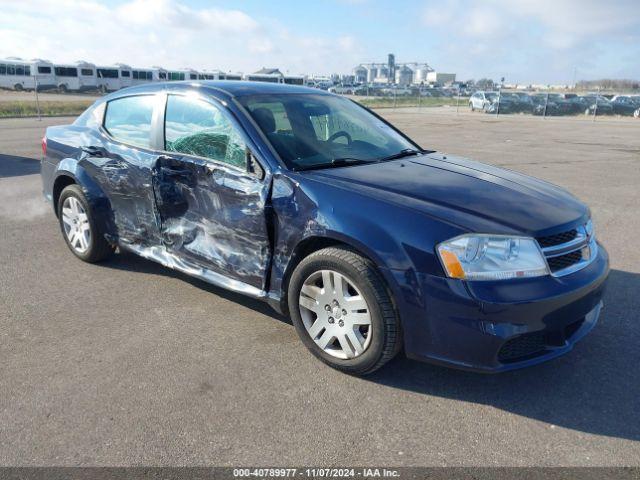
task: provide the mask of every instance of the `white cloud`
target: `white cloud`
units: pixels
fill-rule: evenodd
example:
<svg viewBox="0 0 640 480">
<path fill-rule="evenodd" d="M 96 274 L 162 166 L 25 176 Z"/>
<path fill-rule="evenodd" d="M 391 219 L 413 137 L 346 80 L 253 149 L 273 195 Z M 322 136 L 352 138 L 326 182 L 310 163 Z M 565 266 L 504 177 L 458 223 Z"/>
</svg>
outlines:
<svg viewBox="0 0 640 480">
<path fill-rule="evenodd" d="M 588 39 L 596 41 L 604 35 L 617 36 L 631 30 L 636 32 L 640 23 L 640 2 L 636 0 L 613 0 L 605 2 L 598 0 L 486 0 L 480 5 L 475 2 L 455 0 L 445 0 L 436 6 L 428 3 L 423 12 L 423 23 L 428 26 L 440 28 L 466 36 L 478 37 L 484 40 L 493 38 L 502 39 L 513 35 L 516 28 L 520 31 L 520 35 L 526 35 L 532 31 L 532 27 L 540 27 L 545 34 L 539 39 L 557 48 L 569 48 L 580 42 Z M 531 42 L 535 39 L 527 38 Z"/>
<path fill-rule="evenodd" d="M 110 6 L 98 0 L 3 0 L 2 13 L 0 17 L 0 57 L 13 56 L 46 58 L 58 62 L 68 62 L 83 59 L 99 64 L 126 63 L 136 66 L 162 65 L 171 68 L 189 67 L 230 71 L 253 71 L 263 66 L 274 66 L 293 73 L 312 70 L 327 73 L 347 70 L 360 61 L 359 47 L 353 38 L 348 36 L 330 36 L 319 38 L 290 32 L 273 20 L 255 18 L 240 9 L 204 8 L 192 8 L 178 0 L 131 0 L 117 6 Z"/>
<path fill-rule="evenodd" d="M 446 59 L 445 69 L 456 70 L 464 76 L 490 76 L 498 78 L 504 75 L 512 81 L 572 81 L 574 67 L 579 71 L 578 76 L 607 76 L 623 69 L 613 64 L 626 53 L 615 48 L 626 41 L 628 51 L 636 50 L 640 39 L 640 0 L 486 0 L 481 3 L 469 0 L 442 0 L 435 4 L 429 1 L 424 4 L 422 23 L 439 39 L 440 52 L 436 50 L 434 64 Z M 635 65 L 625 67 L 624 72 L 639 72 Z"/>
</svg>

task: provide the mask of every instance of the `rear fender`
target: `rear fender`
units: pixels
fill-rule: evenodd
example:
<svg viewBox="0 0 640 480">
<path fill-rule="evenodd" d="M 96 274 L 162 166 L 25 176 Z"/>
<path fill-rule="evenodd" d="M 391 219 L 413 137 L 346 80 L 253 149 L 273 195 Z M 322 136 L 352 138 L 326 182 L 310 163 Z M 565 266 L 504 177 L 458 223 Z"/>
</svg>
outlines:
<svg viewBox="0 0 640 480">
<path fill-rule="evenodd" d="M 75 184 L 79 185 L 90 205 L 94 219 L 99 225 L 107 238 L 110 242 L 115 243 L 117 236 L 112 208 L 109 198 L 103 190 L 82 166 L 78 160 L 71 158 L 64 158 L 58 165 L 55 174 L 54 187 L 53 191 L 56 192 L 56 186 L 64 177 L 72 179 Z M 57 216 L 57 199 L 54 195 L 53 206 Z"/>
</svg>

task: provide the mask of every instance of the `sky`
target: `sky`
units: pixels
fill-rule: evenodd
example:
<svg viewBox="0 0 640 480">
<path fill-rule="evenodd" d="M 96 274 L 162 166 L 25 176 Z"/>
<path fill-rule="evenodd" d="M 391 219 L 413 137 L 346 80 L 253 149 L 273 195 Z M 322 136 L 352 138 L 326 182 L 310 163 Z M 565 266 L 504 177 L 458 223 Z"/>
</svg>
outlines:
<svg viewBox="0 0 640 480">
<path fill-rule="evenodd" d="M 459 80 L 485 77 L 520 84 L 538 83 L 569 84 L 576 79 L 621 78 L 640 79 L 640 0 L 386 0 L 209 0 L 0 0 L 0 57 L 45 58 L 58 63 L 84 60 L 104 65 L 120 62 L 139 67 L 158 65 L 166 67 L 251 72 L 263 67 L 278 67 L 284 72 L 314 74 L 349 73 L 357 64 L 365 62 L 385 62 L 388 53 L 395 53 L 397 62 L 428 62 L 436 71 L 457 73 Z"/>
</svg>

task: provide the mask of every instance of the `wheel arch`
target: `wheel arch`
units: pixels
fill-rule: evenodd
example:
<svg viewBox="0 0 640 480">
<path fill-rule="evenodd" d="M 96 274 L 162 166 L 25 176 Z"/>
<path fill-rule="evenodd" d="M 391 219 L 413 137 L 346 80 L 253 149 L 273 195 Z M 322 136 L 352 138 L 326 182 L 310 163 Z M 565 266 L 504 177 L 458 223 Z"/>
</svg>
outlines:
<svg viewBox="0 0 640 480">
<path fill-rule="evenodd" d="M 58 215 L 58 202 L 63 189 L 70 185 L 76 184 L 81 188 L 92 210 L 98 221 L 103 232 L 115 238 L 117 234 L 113 212 L 109 198 L 101 188 L 75 159 L 68 158 L 61 161 L 58 167 L 53 184 L 52 193 L 52 204 L 57 217 Z"/>
<path fill-rule="evenodd" d="M 52 201 L 53 207 L 56 217 L 58 216 L 58 204 L 60 196 L 63 190 L 68 186 L 74 184 L 79 184 L 76 180 L 71 174 L 67 173 L 60 173 L 56 178 L 53 185 L 52 194 Z"/>
<path fill-rule="evenodd" d="M 396 304 L 394 296 L 396 289 L 393 288 L 393 277 L 389 275 L 387 269 L 381 267 L 381 261 L 376 254 L 360 242 L 353 238 L 334 233 L 328 233 L 324 235 L 312 235 L 304 238 L 299 241 L 294 248 L 283 274 L 282 281 L 280 289 L 281 293 L 278 308 L 283 314 L 288 315 L 288 292 L 290 280 L 293 273 L 302 260 L 312 254 L 325 248 L 334 247 L 340 247 L 350 250 L 367 259 L 375 266 L 385 284 L 394 305 Z"/>
</svg>

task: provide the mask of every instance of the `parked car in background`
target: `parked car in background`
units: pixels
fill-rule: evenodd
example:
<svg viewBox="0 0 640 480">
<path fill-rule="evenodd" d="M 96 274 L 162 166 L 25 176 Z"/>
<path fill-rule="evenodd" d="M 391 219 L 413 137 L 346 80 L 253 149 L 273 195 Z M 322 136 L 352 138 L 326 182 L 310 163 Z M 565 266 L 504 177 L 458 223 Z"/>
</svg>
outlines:
<svg viewBox="0 0 640 480">
<path fill-rule="evenodd" d="M 577 113 L 575 106 L 569 101 L 564 99 L 562 95 L 555 93 L 537 93 L 530 96 L 532 97 L 533 107 L 532 113 L 535 115 L 558 116 L 563 115 L 568 115 Z"/>
<path fill-rule="evenodd" d="M 357 85 L 351 84 L 341 84 L 333 86 L 332 86 L 328 88 L 329 93 L 340 94 L 353 95 L 358 87 Z"/>
<path fill-rule="evenodd" d="M 520 112 L 527 113 L 532 113 L 534 105 L 532 100 L 529 94 L 525 92 L 514 92 L 512 93 L 518 97 L 517 103 L 518 101 L 518 108 Z"/>
<path fill-rule="evenodd" d="M 532 106 L 531 100 L 527 96 L 523 97 L 513 92 L 502 92 L 498 97 L 499 99 L 500 113 L 516 113 L 525 112 L 530 113 Z"/>
<path fill-rule="evenodd" d="M 619 115 L 630 116 L 634 115 L 635 111 L 640 108 L 640 97 L 636 97 L 623 95 L 618 95 L 613 97 L 611 101 L 611 105 L 613 109 L 613 113 Z"/>
<path fill-rule="evenodd" d="M 608 254 L 596 240 L 588 207 L 565 190 L 526 175 L 424 149 L 383 119 L 349 99 L 314 89 L 282 84 L 243 82 L 191 81 L 160 83 L 130 87 L 99 99 L 71 125 L 48 126 L 43 142 L 42 177 L 45 197 L 54 205 L 62 236 L 73 255 L 89 263 L 104 260 L 118 247 L 215 285 L 265 301 L 290 318 L 305 346 L 324 363 L 351 374 L 371 374 L 401 351 L 412 358 L 481 372 L 499 372 L 536 364 L 567 352 L 597 324 L 609 269 Z"/>
<path fill-rule="evenodd" d="M 380 93 L 384 96 L 412 96 L 412 89 L 408 87 L 396 86 L 388 86 L 390 87 L 385 87 L 380 90 Z"/>
<path fill-rule="evenodd" d="M 595 94 L 578 96 L 578 101 L 585 115 L 610 115 L 614 113 L 613 105 L 610 100 L 603 96 Z"/>
<path fill-rule="evenodd" d="M 480 110 L 487 112 L 488 110 L 494 102 L 497 102 L 497 92 L 476 91 L 469 99 L 469 106 L 471 111 Z"/>
</svg>

